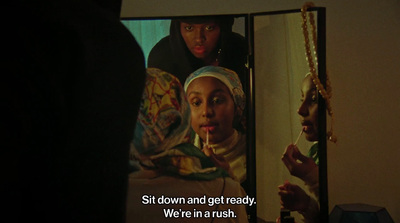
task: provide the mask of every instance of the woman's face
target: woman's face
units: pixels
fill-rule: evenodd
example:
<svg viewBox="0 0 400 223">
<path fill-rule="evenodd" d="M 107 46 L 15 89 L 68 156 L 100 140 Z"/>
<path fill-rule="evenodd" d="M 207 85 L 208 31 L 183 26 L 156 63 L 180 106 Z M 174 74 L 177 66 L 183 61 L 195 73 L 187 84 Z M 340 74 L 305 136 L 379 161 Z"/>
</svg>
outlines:
<svg viewBox="0 0 400 223">
<path fill-rule="evenodd" d="M 233 99 L 227 86 L 217 79 L 212 77 L 200 77 L 200 78 L 193 80 L 187 89 L 187 95 L 191 110 L 191 124 L 193 129 L 200 137 L 204 141 L 206 141 L 207 130 L 209 132 L 209 144 L 215 144 L 221 142 L 231 136 L 234 132 L 233 123 L 235 112 L 235 105 Z"/>
<path fill-rule="evenodd" d="M 193 24 L 189 23 L 181 22 L 180 27 L 181 34 L 185 42 L 187 47 L 194 56 L 199 59 L 203 60 L 206 64 L 210 64 L 215 61 L 216 57 L 216 48 L 219 40 L 220 34 L 220 28 L 218 24 L 214 22 L 211 22 L 199 24 Z"/>
<path fill-rule="evenodd" d="M 301 99 L 301 104 L 298 109 L 298 113 L 301 117 L 300 120 L 304 130 L 305 136 L 308 141 L 318 141 L 318 92 L 315 85 L 312 80 L 311 75 L 308 75 L 303 81 Z"/>
</svg>

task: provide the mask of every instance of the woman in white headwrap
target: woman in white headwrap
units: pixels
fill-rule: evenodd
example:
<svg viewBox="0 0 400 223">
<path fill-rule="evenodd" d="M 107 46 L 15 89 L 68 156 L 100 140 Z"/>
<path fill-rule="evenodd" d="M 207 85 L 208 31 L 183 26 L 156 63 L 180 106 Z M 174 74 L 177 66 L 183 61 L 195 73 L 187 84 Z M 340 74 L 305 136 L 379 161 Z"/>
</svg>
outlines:
<svg viewBox="0 0 400 223">
<path fill-rule="evenodd" d="M 143 94 L 131 150 L 131 165 L 133 171 L 129 174 L 129 184 L 127 202 L 127 222 L 247 222 L 246 205 L 235 205 L 224 203 L 209 203 L 215 198 L 246 197 L 245 192 L 238 182 L 231 179 L 224 169 L 215 165 L 213 161 L 191 143 L 187 143 L 190 126 L 190 109 L 182 87 L 177 78 L 166 72 L 153 68 L 148 68 L 145 90 Z M 215 215 L 206 215 L 216 211 L 220 213 L 230 210 L 231 215 L 219 218 Z M 191 198 L 196 199 L 204 199 L 205 203 L 197 202 L 193 204 L 189 203 Z M 173 209 L 179 212 L 178 218 L 169 215 Z M 176 199 L 176 203 L 167 203 L 171 199 Z"/>
<path fill-rule="evenodd" d="M 234 179 L 242 183 L 246 180 L 246 142 L 243 113 L 245 106 L 245 95 L 243 91 L 242 85 L 236 73 L 229 69 L 217 66 L 205 66 L 195 71 L 187 78 L 184 87 L 191 109 L 192 120 L 191 125 L 196 134 L 194 141 L 194 145 L 202 150 L 209 156 L 215 160 L 220 160 L 223 166 L 225 160 L 230 166 L 224 168 L 230 172 Z"/>
</svg>

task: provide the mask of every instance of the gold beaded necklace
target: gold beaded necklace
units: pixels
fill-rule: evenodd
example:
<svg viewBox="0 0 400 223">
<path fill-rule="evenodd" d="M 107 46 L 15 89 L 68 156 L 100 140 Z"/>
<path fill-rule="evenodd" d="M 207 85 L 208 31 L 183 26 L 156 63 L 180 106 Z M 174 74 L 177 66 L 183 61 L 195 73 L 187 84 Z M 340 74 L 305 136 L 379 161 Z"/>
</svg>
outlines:
<svg viewBox="0 0 400 223">
<path fill-rule="evenodd" d="M 318 65 L 317 44 L 316 26 L 313 13 L 309 11 L 309 19 L 311 27 L 311 34 L 312 36 L 314 60 L 313 60 L 312 56 L 310 43 L 309 34 L 307 23 L 307 11 L 309 7 L 314 7 L 314 3 L 310 2 L 306 2 L 303 6 L 301 10 L 302 22 L 302 28 L 305 41 L 306 59 L 308 63 L 310 72 L 313 82 L 316 86 L 318 91 L 325 101 L 328 113 L 331 118 L 331 125 L 330 130 L 326 133 L 329 140 L 335 143 L 337 142 L 337 137 L 333 134 L 333 130 L 334 114 L 332 108 L 330 99 L 332 96 L 332 91 L 331 84 L 329 80 L 328 73 L 326 73 L 326 90 L 321 83 L 316 70 L 315 65 Z M 314 61 L 315 59 L 315 63 L 314 65 Z"/>
</svg>

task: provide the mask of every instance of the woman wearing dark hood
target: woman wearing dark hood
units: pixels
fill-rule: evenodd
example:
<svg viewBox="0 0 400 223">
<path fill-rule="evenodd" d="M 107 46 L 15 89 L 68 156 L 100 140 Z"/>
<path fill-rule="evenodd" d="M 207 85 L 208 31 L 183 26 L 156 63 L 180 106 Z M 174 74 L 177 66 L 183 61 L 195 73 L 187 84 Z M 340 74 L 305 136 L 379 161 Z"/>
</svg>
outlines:
<svg viewBox="0 0 400 223">
<path fill-rule="evenodd" d="M 223 66 L 235 71 L 238 75 L 243 85 L 246 86 L 247 69 L 246 66 L 248 52 L 248 48 L 244 37 L 231 31 L 234 20 L 232 16 L 197 16 L 188 18 L 172 19 L 170 29 L 170 35 L 163 38 L 154 46 L 149 55 L 148 62 L 148 67 L 155 67 L 168 72 L 178 77 L 181 83 L 185 83 L 186 78 L 194 71 L 201 67 L 209 65 Z"/>
</svg>

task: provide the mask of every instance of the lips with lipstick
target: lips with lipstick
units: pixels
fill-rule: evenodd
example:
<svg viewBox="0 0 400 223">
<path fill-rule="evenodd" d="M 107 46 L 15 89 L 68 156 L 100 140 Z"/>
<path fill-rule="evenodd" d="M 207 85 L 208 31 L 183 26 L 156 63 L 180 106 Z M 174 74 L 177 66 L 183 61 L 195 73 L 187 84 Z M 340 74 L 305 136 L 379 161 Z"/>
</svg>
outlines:
<svg viewBox="0 0 400 223">
<path fill-rule="evenodd" d="M 307 133 L 311 132 L 313 127 L 313 123 L 308 121 L 304 121 L 301 123 L 303 127 L 303 131 L 306 133 Z"/>
<path fill-rule="evenodd" d="M 201 45 L 202 46 L 195 46 L 194 48 L 194 52 L 197 54 L 204 54 L 205 52 L 205 47 Z"/>
<path fill-rule="evenodd" d="M 217 123 L 207 123 L 205 124 L 200 125 L 200 127 L 202 130 L 202 131 L 211 133 L 212 135 L 213 131 L 214 133 L 217 127 Z"/>
</svg>

